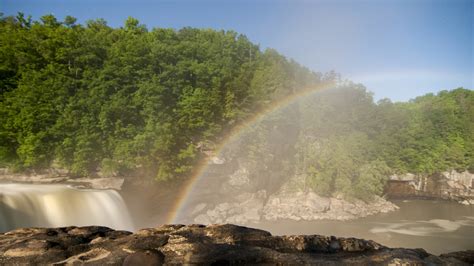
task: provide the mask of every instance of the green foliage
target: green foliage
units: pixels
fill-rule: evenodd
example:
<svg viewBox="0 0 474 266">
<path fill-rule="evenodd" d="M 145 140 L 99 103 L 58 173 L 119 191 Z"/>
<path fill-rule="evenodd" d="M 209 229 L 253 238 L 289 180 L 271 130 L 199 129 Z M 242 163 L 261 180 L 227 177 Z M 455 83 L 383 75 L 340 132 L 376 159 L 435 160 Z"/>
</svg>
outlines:
<svg viewBox="0 0 474 266">
<path fill-rule="evenodd" d="M 301 131 L 297 146 L 297 164 L 309 187 L 323 195 L 341 194 L 348 198 L 352 197 L 369 200 L 375 195 L 381 195 L 387 178 L 390 174 L 403 173 L 429 174 L 449 170 L 472 171 L 474 131 L 474 92 L 461 88 L 449 92 L 443 91 L 436 95 L 429 94 L 406 103 L 392 103 L 387 99 L 375 104 L 370 95 L 362 88 L 349 84 L 349 86 L 323 92 L 301 102 Z"/>
<path fill-rule="evenodd" d="M 307 85 L 319 83 L 319 77 L 271 50 L 262 52 L 244 36 L 231 31 L 185 28 L 179 30 L 155 28 L 150 31 L 136 19 L 129 17 L 122 28 L 110 28 L 103 19 L 88 21 L 86 25 L 76 24 L 76 18 L 67 16 L 64 22 L 59 21 L 52 15 L 45 15 L 37 22 L 21 13 L 16 17 L 1 17 L 0 23 L 0 161 L 2 165 L 17 166 L 23 169 L 45 169 L 53 165 L 69 169 L 73 175 L 89 175 L 99 171 L 109 175 L 141 174 L 163 180 L 168 180 L 187 175 L 203 155 L 197 147 L 200 143 L 217 142 L 223 134 L 271 101 L 288 95 L 298 83 Z M 305 77 L 304 81 L 296 81 L 296 74 Z"/>
<path fill-rule="evenodd" d="M 385 183 L 389 176 L 391 172 L 391 170 L 384 161 L 379 160 L 375 160 L 360 166 L 356 173 L 357 177 L 353 183 L 353 187 L 351 192 L 354 197 L 362 199 L 368 201 L 375 195 L 381 195 L 383 191 Z"/>
</svg>

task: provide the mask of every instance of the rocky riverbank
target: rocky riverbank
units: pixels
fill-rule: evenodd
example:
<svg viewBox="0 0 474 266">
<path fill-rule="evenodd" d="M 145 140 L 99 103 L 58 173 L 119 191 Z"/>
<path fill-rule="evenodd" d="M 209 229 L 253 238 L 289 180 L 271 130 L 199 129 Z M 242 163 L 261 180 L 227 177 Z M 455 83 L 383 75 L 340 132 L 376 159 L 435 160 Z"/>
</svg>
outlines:
<svg viewBox="0 0 474 266">
<path fill-rule="evenodd" d="M 195 217 L 193 222 L 206 224 L 219 223 L 230 223 L 245 224 L 258 222 L 263 220 L 272 221 L 285 219 L 298 221 L 301 220 L 324 220 L 322 219 L 345 221 L 360 218 L 379 213 L 385 213 L 399 209 L 396 205 L 380 197 L 376 197 L 369 203 L 359 200 L 348 201 L 341 198 L 334 198 L 322 197 L 310 191 L 308 192 L 299 191 L 295 192 L 287 192 L 274 194 L 266 199 L 264 190 L 254 193 L 245 193 L 236 198 L 231 202 L 219 203 L 213 207 L 207 208 L 208 205 L 204 203 L 196 205 L 192 213 Z"/>
<path fill-rule="evenodd" d="M 189 215 L 185 222 L 206 224 L 221 223 L 233 223 L 245 225 L 262 221 L 289 220 L 293 220 L 297 221 L 304 220 L 308 221 L 315 220 L 336 220 L 343 221 L 356 219 L 379 213 L 385 213 L 397 210 L 397 206 L 381 197 L 375 197 L 369 202 L 365 202 L 357 199 L 347 200 L 342 197 L 323 197 L 310 190 L 305 191 L 301 189 L 302 185 L 298 184 L 299 180 L 295 178 L 282 185 L 278 191 L 269 195 L 266 190 L 262 189 L 255 192 L 239 192 L 239 185 L 244 182 L 235 182 L 235 175 L 231 175 L 227 182 L 222 183 L 222 187 L 214 191 L 227 191 L 226 195 L 210 198 L 205 195 L 199 195 L 192 200 L 196 203 L 194 208 L 190 208 Z"/>
<path fill-rule="evenodd" d="M 428 175 L 416 175 L 412 174 L 396 175 L 391 176 L 386 186 L 385 191 L 386 195 L 390 198 L 397 199 L 407 199 L 412 198 L 431 199 L 452 200 L 467 205 L 474 205 L 474 174 L 467 171 L 462 172 L 452 171 Z"/>
<path fill-rule="evenodd" d="M 0 265 L 39 264 L 47 264 L 62 265 L 66 264 L 111 265 L 171 265 L 194 264 L 202 265 L 273 264 L 350 265 L 418 265 L 431 264 L 472 265 L 474 261 L 474 251 L 457 252 L 436 256 L 419 249 L 388 248 L 372 241 L 352 238 L 340 238 L 315 235 L 283 236 L 273 236 L 265 231 L 227 224 L 206 226 L 200 225 L 164 225 L 159 227 L 139 230 L 135 233 L 124 231 L 117 231 L 104 227 L 27 228 L 11 231 L 0 235 Z"/>
</svg>

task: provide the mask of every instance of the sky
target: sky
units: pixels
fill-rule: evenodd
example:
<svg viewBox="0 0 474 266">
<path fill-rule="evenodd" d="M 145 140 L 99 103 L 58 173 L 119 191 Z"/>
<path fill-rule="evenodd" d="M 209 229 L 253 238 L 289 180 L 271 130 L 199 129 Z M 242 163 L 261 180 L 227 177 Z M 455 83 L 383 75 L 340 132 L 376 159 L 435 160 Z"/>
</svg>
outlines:
<svg viewBox="0 0 474 266">
<path fill-rule="evenodd" d="M 83 23 L 89 19 L 104 18 L 111 27 L 121 27 L 128 16 L 135 17 L 149 28 L 163 27 L 179 29 L 186 26 L 237 31 L 247 36 L 251 41 L 260 45 L 261 49 L 274 48 L 282 54 L 317 72 L 337 71 L 344 78 L 364 85 L 374 93 L 375 99 L 388 98 L 394 101 L 404 101 L 431 92 L 460 87 L 474 89 L 474 0 L 364 0 L 313 0 L 205 0 L 129 1 L 117 0 L 0 0 L 0 11 L 7 15 L 14 15 L 20 11 L 37 19 L 46 14 L 52 14 L 61 19 L 68 15 L 78 18 L 78 22 Z"/>
</svg>

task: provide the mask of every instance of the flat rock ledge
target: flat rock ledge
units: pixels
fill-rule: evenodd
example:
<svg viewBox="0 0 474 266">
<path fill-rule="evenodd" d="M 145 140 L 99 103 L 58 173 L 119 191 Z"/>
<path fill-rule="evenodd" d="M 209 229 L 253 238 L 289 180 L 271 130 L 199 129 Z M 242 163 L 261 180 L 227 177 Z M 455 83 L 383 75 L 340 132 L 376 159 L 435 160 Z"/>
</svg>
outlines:
<svg viewBox="0 0 474 266">
<path fill-rule="evenodd" d="M 65 176 L 39 175 L 28 175 L 16 174 L 2 175 L 0 172 L 0 183 L 9 183 L 40 184 L 48 185 L 55 184 L 62 184 L 69 185 L 76 188 L 81 189 L 108 189 L 121 190 L 124 182 L 124 178 L 114 177 L 109 177 L 89 178 L 85 177 L 77 178 L 72 178 Z"/>
<path fill-rule="evenodd" d="M 435 256 L 420 249 L 389 248 L 372 241 L 353 238 L 340 238 L 315 235 L 283 236 L 273 236 L 268 232 L 260 230 L 228 224 L 221 225 L 164 225 L 159 227 L 139 230 L 135 233 L 124 231 L 116 231 L 106 227 L 92 226 L 88 227 L 36 228 L 24 228 L 0 234 L 0 265 L 83 265 L 180 265 L 184 264 L 205 265 L 238 265 L 242 264 L 291 265 L 457 265 L 472 265 L 474 261 L 474 251 L 464 251 Z"/>
</svg>

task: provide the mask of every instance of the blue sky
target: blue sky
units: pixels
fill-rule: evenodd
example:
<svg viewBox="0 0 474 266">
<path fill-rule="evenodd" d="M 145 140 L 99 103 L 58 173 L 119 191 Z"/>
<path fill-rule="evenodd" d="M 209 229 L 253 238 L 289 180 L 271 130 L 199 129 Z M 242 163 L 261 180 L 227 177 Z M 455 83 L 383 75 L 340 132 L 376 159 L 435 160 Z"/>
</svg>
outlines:
<svg viewBox="0 0 474 266">
<path fill-rule="evenodd" d="M 474 0 L 388 0 L 358 1 L 354 0 L 316 1 L 223 0 L 128 1 L 118 0 L 0 0 L 0 11 L 7 15 L 12 15 L 19 11 L 32 15 L 35 20 L 42 15 L 51 13 L 60 19 L 68 15 L 74 16 L 82 23 L 89 19 L 104 18 L 110 26 L 120 27 L 128 16 L 136 17 L 149 28 L 158 27 L 180 28 L 186 26 L 231 30 L 247 35 L 251 41 L 260 44 L 261 48 L 271 47 L 315 71 L 324 72 L 332 70 L 340 73 L 345 78 L 362 83 L 375 94 L 376 99 L 387 97 L 395 101 L 406 100 L 430 92 L 459 87 L 474 89 L 474 25 Z"/>
</svg>

